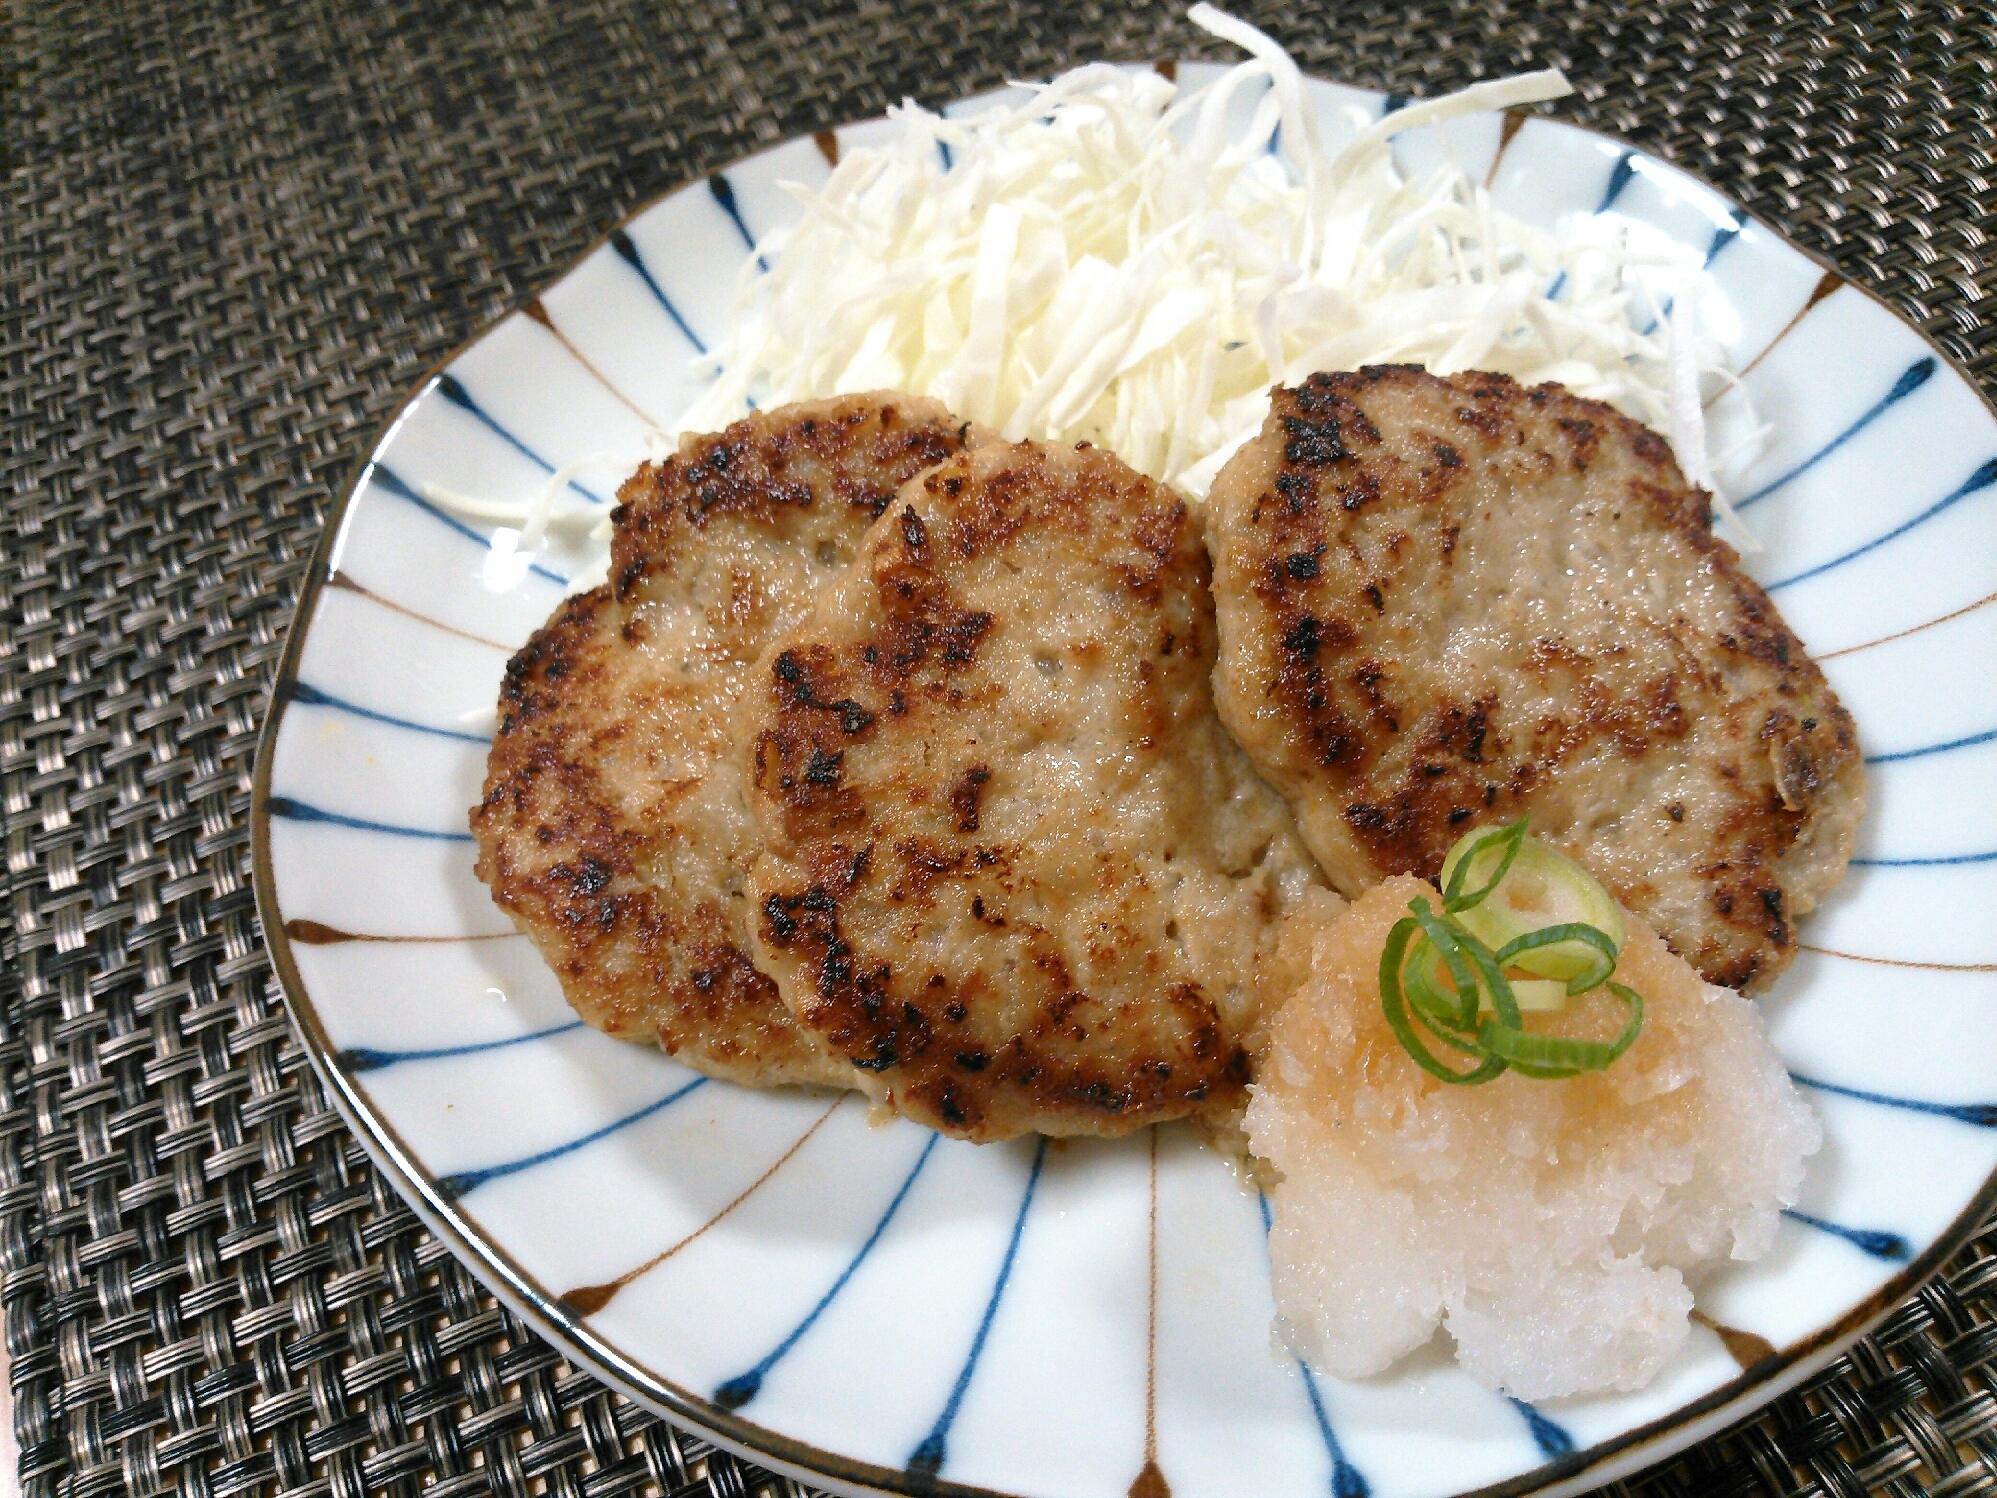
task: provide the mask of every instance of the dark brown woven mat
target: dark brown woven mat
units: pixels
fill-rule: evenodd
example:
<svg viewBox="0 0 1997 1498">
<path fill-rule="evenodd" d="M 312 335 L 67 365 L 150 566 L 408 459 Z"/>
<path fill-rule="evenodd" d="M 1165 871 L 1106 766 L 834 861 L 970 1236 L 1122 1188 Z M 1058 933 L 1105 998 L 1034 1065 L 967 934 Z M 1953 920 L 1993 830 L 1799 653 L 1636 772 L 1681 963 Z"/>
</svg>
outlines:
<svg viewBox="0 0 1997 1498">
<path fill-rule="evenodd" d="M 931 101 L 1097 56 L 1141 60 L 1201 50 L 1175 12 L 1066 1 L 679 7 L 603 0 L 199 5 L 22 0 L 0 30 L 0 359 L 7 453 L 0 531 L 0 788 L 9 898 L 0 901 L 0 1291 L 28 1494 L 365 1494 L 741 1495 L 800 1491 L 679 1433 L 602 1389 L 497 1306 L 402 1206 L 327 1105 L 286 1022 L 258 936 L 248 873 L 248 775 L 267 685 L 326 504 L 387 413 L 426 367 L 541 284 L 638 203 L 751 148 L 878 110 L 906 92 Z M 1322 74 L 1423 95 L 1524 66 L 1562 65 L 1582 90 L 1561 109 L 1697 171 L 1894 303 L 1996 387 L 1991 327 L 1997 19 L 1985 4 L 1619 4 L 1612 0 L 1324 1 L 1244 7 Z M 1657 1494 L 1997 1494 L 1997 1234 L 1988 1235 L 1846 1360 L 1757 1420 L 1630 1486 Z"/>
</svg>

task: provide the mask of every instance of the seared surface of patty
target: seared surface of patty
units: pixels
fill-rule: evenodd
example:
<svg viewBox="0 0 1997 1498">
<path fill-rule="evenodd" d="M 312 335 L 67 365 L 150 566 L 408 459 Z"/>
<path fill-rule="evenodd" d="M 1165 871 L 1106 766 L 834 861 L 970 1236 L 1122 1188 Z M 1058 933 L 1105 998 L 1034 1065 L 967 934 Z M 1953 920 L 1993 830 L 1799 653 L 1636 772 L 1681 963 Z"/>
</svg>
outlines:
<svg viewBox="0 0 1997 1498">
<path fill-rule="evenodd" d="M 1027 1132 L 1115 1134 L 1196 1111 L 1222 1115 L 1239 1104 L 1263 1021 L 1262 986 L 1284 904 L 1318 878 L 1283 800 L 1258 778 L 1211 711 L 1216 639 L 1204 552 L 1183 502 L 1104 452 L 1025 444 L 972 447 L 904 488 L 863 543 L 861 561 L 822 592 L 810 619 L 781 637 L 760 662 L 741 742 L 768 851 L 752 871 L 755 957 L 804 1026 L 863 1071 L 875 1096 L 905 1115 L 954 1136 L 989 1141 Z"/>
<path fill-rule="evenodd" d="M 1207 515 L 1222 643 L 1215 697 L 1222 717 L 1263 772 L 1286 793 L 1332 883 L 1350 895 L 1394 873 L 1434 879 L 1448 848 L 1466 829 L 1530 814 L 1533 831 L 1576 856 L 1709 981 L 1747 990 L 1765 986 L 1794 956 L 1793 923 L 1842 877 L 1863 804 L 1862 769 L 1851 720 L 1766 595 L 1709 527 L 1709 496 L 1687 484 L 1662 439 L 1607 407 L 1548 385 L 1528 390 L 1502 376 L 1473 373 L 1442 379 L 1408 367 L 1323 375 L 1275 393 L 1266 427 L 1216 478 Z"/>
<path fill-rule="evenodd" d="M 480 877 L 557 973 L 572 1007 L 594 1027 L 624 1038 L 655 1042 L 699 1071 L 757 1085 L 802 1082 L 852 1086 L 853 1071 L 792 1022 L 772 983 L 749 962 L 743 886 L 755 839 L 736 758 L 729 752 L 732 720 L 752 664 L 769 640 L 801 619 L 818 584 L 853 558 L 862 535 L 902 482 L 959 449 L 961 428 L 938 403 L 892 395 L 847 397 L 762 412 L 715 435 L 685 438 L 675 458 L 644 467 L 619 490 L 611 585 L 568 600 L 508 665 L 483 800 L 471 813 Z"/>
</svg>

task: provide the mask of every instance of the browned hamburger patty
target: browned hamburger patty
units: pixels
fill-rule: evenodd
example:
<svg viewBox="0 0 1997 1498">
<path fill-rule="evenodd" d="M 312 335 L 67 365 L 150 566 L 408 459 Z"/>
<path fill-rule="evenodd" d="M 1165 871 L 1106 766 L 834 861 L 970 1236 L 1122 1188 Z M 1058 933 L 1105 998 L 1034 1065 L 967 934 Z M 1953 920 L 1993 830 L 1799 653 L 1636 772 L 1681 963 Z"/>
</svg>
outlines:
<svg viewBox="0 0 1997 1498">
<path fill-rule="evenodd" d="M 1530 815 L 1534 832 L 1573 853 L 1710 981 L 1746 990 L 1764 987 L 1794 956 L 1792 924 L 1839 880 L 1852 850 L 1864 786 L 1852 721 L 1765 594 L 1708 526 L 1709 495 L 1686 484 L 1664 440 L 1609 408 L 1550 385 L 1527 390 L 1502 376 L 1474 373 L 1439 379 L 1412 367 L 1314 375 L 1298 389 L 1277 389 L 1265 428 L 1217 476 L 1207 515 L 1223 648 L 1215 694 L 1222 717 L 1263 772 L 1287 794 L 1326 873 L 1347 894 L 1399 872 L 1433 879 L 1449 846 L 1468 828 Z"/>
<path fill-rule="evenodd" d="M 756 413 L 717 435 L 684 438 L 675 458 L 644 467 L 619 490 L 611 586 L 568 600 L 514 658 L 506 672 L 483 800 L 471 813 L 480 878 L 554 969 L 572 1006 L 590 1025 L 624 1038 L 655 1042 L 701 1072 L 756 1085 L 805 1082 L 852 1086 L 852 1070 L 792 1022 L 773 985 L 748 960 L 743 883 L 756 844 L 736 759 L 729 754 L 731 719 L 752 664 L 769 640 L 798 621 L 819 583 L 853 559 L 859 540 L 901 483 L 960 448 L 961 426 L 935 401 L 866 394 Z"/>
<path fill-rule="evenodd" d="M 756 959 L 804 1025 L 869 1076 L 869 1091 L 901 1113 L 953 1136 L 990 1141 L 1026 1132 L 1115 1134 L 1196 1111 L 1221 1116 L 1240 1102 L 1263 1019 L 1262 986 L 1283 908 L 1318 878 L 1285 805 L 1258 777 L 1213 716 L 1210 683 L 1216 640 L 1204 552 L 1183 502 L 1104 452 L 1025 444 L 973 447 L 905 487 L 863 543 L 861 558 L 762 659 L 742 736 L 768 849 L 750 877 Z"/>
</svg>

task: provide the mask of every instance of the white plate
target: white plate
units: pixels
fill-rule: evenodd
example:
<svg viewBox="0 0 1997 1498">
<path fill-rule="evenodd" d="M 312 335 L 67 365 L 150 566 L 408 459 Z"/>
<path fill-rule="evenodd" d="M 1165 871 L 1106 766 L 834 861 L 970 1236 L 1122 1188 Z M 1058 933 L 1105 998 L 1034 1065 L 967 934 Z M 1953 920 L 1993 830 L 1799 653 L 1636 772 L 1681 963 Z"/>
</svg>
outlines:
<svg viewBox="0 0 1997 1498">
<path fill-rule="evenodd" d="M 1807 949 L 1764 1001 L 1778 1046 L 1824 1120 L 1828 1142 L 1766 1260 L 1725 1270 L 1699 1293 L 1705 1324 L 1648 1391 L 1527 1407 L 1475 1386 L 1436 1348 L 1362 1384 L 1313 1377 L 1271 1351 L 1264 1206 L 1178 1127 L 1119 1141 L 971 1147 L 904 1124 L 870 1129 L 856 1100 L 740 1090 L 579 1026 L 548 971 L 474 880 L 465 811 L 478 797 L 487 746 L 462 715 L 492 705 L 505 659 L 549 613 L 581 556 L 557 550 L 509 581 L 486 536 L 418 500 L 420 482 L 483 495 L 525 495 L 557 464 L 634 443 L 694 395 L 687 356 L 719 336 L 747 242 L 796 211 L 778 181 L 823 182 L 833 153 L 885 128 L 877 123 L 780 147 L 653 204 L 420 386 L 383 435 L 332 522 L 289 644 L 259 761 L 254 820 L 258 904 L 285 991 L 317 1067 L 358 1133 L 429 1224 L 557 1345 L 638 1399 L 768 1463 L 844 1491 L 992 1491 L 1043 1498 L 1577 1491 L 1649 1464 L 1796 1384 L 1942 1262 L 1997 1196 L 1997 669 L 1997 425 L 1974 387 L 1916 332 L 1696 181 L 1613 140 L 1544 120 L 1477 116 L 1449 127 L 1451 146 L 1503 205 L 1531 220 L 1610 209 L 1656 225 L 1706 253 L 1722 295 L 1708 307 L 1774 436 L 1743 488 L 1743 512 L 1768 545 L 1752 564 L 1855 716 L 1870 763 L 1870 809 L 1851 874 L 1802 932 Z M 1328 141 L 1349 132 L 1337 108 L 1385 109 L 1382 96 L 1315 84 Z M 1399 144 L 1410 167 L 1441 148 L 1431 132 Z M 652 1262 L 606 1301 L 601 1288 Z"/>
</svg>

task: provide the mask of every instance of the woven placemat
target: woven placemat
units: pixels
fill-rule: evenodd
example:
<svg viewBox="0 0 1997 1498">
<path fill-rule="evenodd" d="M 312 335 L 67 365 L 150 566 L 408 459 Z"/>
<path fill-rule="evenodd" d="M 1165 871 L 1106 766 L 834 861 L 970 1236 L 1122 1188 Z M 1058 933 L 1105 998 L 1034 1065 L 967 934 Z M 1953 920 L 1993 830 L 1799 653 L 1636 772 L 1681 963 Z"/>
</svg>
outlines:
<svg viewBox="0 0 1997 1498">
<path fill-rule="evenodd" d="M 504 1312 L 404 1208 L 328 1106 L 285 1019 L 253 916 L 247 821 L 252 753 L 268 684 L 326 506 L 387 414 L 427 366 L 541 285 L 638 203 L 748 150 L 918 96 L 930 102 L 1097 56 L 1142 60 L 1203 50 L 1175 12 L 1058 0 L 851 0 L 820 6 L 523 0 L 502 4 L 19 0 L 0 34 L 0 388 L 8 453 L 0 532 L 0 803 L 8 862 L 0 918 L 0 1283 L 26 1494 L 326 1494 L 791 1495 L 805 1490 L 711 1449 L 604 1390 Z M 1997 18 L 1985 4 L 1621 4 L 1608 0 L 1333 1 L 1243 7 L 1322 75 L 1424 95 L 1525 66 L 1561 65 L 1581 90 L 1560 109 L 1698 172 L 1898 307 L 1997 389 L 1987 231 L 1996 224 Z M 1851 1355 L 1754 1421 L 1627 1487 L 1655 1494 L 1997 1494 L 1997 1234 L 1987 1235 Z"/>
</svg>

